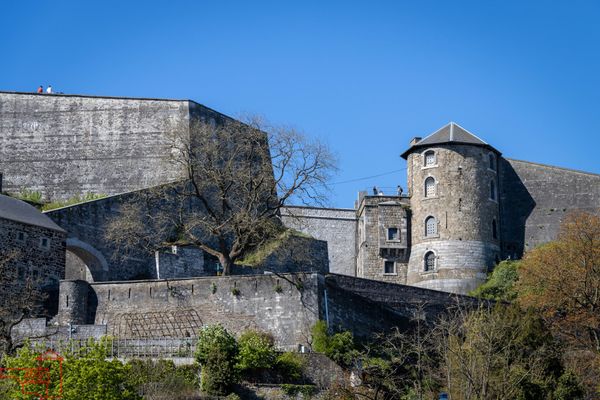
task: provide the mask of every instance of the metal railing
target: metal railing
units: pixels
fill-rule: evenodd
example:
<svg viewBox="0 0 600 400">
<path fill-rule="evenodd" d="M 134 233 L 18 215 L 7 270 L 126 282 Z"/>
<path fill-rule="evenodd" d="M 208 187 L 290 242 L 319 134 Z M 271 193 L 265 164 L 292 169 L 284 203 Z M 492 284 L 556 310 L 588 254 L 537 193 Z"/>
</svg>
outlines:
<svg viewBox="0 0 600 400">
<path fill-rule="evenodd" d="M 193 358 L 196 347 L 197 338 L 158 338 L 154 339 L 150 338 L 138 339 L 119 339 L 107 337 L 93 343 L 97 346 L 103 346 L 107 357 L 123 359 L 144 358 L 168 359 L 175 358 Z M 31 343 L 32 347 L 36 347 L 53 350 L 60 354 L 83 352 L 92 347 L 88 339 L 54 340 L 51 338 L 36 341 Z"/>
</svg>

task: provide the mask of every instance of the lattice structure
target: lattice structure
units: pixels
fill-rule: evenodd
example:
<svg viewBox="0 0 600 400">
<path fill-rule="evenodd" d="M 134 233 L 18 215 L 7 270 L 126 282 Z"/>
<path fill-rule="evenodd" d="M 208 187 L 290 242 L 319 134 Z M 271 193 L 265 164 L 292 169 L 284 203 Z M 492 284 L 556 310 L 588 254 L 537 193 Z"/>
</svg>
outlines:
<svg viewBox="0 0 600 400">
<path fill-rule="evenodd" d="M 177 309 L 172 311 L 158 312 L 134 313 L 117 314 L 116 322 L 109 327 L 109 333 L 115 337 L 124 338 L 171 338 L 194 337 L 197 331 L 202 327 L 203 323 L 198 312 L 193 309 Z"/>
</svg>

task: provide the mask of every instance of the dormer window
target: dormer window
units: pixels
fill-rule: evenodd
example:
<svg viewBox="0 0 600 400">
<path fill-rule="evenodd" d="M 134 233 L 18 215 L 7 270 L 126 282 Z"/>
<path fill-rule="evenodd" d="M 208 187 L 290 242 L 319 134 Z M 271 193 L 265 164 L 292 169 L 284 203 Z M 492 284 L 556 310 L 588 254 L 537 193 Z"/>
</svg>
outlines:
<svg viewBox="0 0 600 400">
<path fill-rule="evenodd" d="M 437 164 L 436 156 L 435 152 L 433 150 L 429 150 L 424 153 L 424 166 L 427 167 L 433 166 Z"/>
<path fill-rule="evenodd" d="M 425 180 L 424 189 L 424 196 L 427 197 L 435 197 L 436 195 L 436 185 L 435 180 L 433 177 L 429 177 Z"/>
</svg>

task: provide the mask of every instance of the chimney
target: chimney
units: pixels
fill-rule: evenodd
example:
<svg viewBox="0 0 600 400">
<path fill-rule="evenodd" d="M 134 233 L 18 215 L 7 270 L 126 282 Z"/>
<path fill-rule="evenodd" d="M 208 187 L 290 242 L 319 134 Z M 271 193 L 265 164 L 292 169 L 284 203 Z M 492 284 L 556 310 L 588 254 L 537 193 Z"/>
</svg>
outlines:
<svg viewBox="0 0 600 400">
<path fill-rule="evenodd" d="M 420 142 L 422 138 L 420 137 L 414 137 L 410 142 L 409 144 L 411 147 L 415 145 L 419 142 Z"/>
</svg>

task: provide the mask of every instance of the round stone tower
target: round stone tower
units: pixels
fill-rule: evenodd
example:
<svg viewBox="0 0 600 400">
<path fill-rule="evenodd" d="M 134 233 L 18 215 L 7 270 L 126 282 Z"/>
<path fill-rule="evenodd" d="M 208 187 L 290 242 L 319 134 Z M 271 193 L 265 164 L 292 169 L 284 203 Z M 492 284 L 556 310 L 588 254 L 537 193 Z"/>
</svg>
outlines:
<svg viewBox="0 0 600 400">
<path fill-rule="evenodd" d="M 424 139 L 416 138 L 411 141 L 411 147 L 401 156 L 407 160 L 407 179 L 412 213 L 411 222 L 411 250 L 408 267 L 407 284 L 432 289 L 464 294 L 483 283 L 487 273 L 500 258 L 500 236 L 498 173 L 498 160 L 501 154 L 488 144 L 455 123 L 450 123 Z"/>
</svg>

